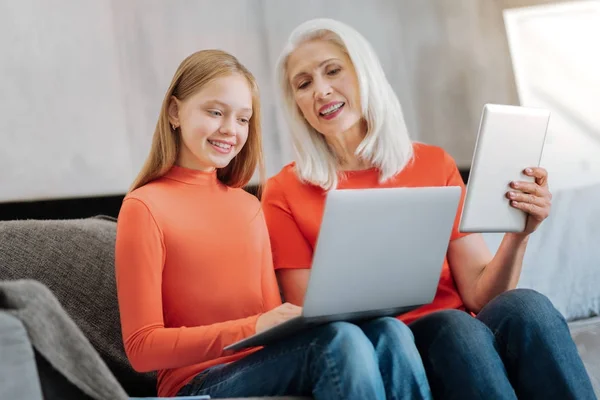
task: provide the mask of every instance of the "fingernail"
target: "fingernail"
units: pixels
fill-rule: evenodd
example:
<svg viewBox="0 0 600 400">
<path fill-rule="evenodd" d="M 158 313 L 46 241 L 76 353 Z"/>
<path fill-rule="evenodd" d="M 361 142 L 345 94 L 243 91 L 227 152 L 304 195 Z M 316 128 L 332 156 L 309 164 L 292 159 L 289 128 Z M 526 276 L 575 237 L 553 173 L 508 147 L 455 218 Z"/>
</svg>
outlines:
<svg viewBox="0 0 600 400">
<path fill-rule="evenodd" d="M 515 188 L 519 188 L 517 187 L 519 186 L 517 182 L 512 182 L 512 186 Z"/>
<path fill-rule="evenodd" d="M 513 192 L 509 192 L 509 196 L 512 198 L 516 197 L 515 196 L 515 193 Z"/>
<path fill-rule="evenodd" d="M 532 169 L 531 168 L 527 168 L 526 167 L 525 172 L 529 174 L 532 173 Z"/>
</svg>

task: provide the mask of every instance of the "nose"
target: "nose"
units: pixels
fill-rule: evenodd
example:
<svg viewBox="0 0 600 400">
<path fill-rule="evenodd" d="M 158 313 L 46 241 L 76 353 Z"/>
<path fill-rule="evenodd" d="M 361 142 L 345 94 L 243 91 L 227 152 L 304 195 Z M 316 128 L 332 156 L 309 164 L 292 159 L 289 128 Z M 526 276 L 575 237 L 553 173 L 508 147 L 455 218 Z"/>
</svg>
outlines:
<svg viewBox="0 0 600 400">
<path fill-rule="evenodd" d="M 236 122 L 235 118 L 231 117 L 227 118 L 224 118 L 221 125 L 219 129 L 219 132 L 225 135 L 229 135 L 232 136 L 236 134 L 235 126 Z"/>
<path fill-rule="evenodd" d="M 314 95 L 316 99 L 323 99 L 327 97 L 332 93 L 332 89 L 331 86 L 327 80 L 323 79 L 316 79 L 314 83 L 314 86 L 315 90 Z"/>
</svg>

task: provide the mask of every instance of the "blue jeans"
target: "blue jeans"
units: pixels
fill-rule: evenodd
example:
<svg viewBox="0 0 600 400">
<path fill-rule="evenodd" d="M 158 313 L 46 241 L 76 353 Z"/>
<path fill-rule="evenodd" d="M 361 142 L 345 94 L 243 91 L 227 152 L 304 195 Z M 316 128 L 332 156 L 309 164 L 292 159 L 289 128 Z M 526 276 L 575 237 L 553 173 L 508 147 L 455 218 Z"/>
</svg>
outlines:
<svg viewBox="0 0 600 400">
<path fill-rule="evenodd" d="M 394 318 L 380 318 L 359 325 L 343 322 L 336 322 L 317 327 L 271 345 L 235 362 L 216 366 L 202 372 L 179 391 L 178 396 L 207 394 L 214 398 L 227 397 L 274 396 L 311 396 L 318 400 L 323 399 L 430 399 L 431 395 L 423 365 L 415 345 L 412 333 L 406 325 Z"/>
<path fill-rule="evenodd" d="M 570 334 L 566 321 L 546 297 L 532 290 L 518 289 L 503 293 L 485 306 L 475 318 L 464 312 L 456 310 L 446 310 L 426 316 L 410 324 L 418 348 L 422 357 L 434 397 L 442 399 L 586 399 L 596 399 L 590 380 Z"/>
</svg>

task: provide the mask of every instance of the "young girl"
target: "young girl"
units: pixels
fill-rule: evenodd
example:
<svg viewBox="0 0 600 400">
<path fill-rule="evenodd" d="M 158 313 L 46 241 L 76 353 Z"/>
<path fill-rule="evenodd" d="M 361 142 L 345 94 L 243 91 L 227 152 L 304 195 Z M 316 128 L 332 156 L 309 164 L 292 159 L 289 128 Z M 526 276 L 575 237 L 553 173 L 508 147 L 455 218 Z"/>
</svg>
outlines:
<svg viewBox="0 0 600 400">
<path fill-rule="evenodd" d="M 163 396 L 208 394 L 213 397 L 311 395 L 318 399 L 383 399 L 387 396 L 381 373 L 394 375 L 410 355 L 418 360 L 418 354 L 403 355 L 398 350 L 407 336 L 395 319 L 378 319 L 360 328 L 348 323 L 331 323 L 261 349 L 256 348 L 237 353 L 222 351 L 225 346 L 298 315 L 301 309 L 290 304 L 282 304 L 274 273 L 268 234 L 259 201 L 242 189 L 262 162 L 258 89 L 254 77 L 232 56 L 222 51 L 208 50 L 194 53 L 180 65 L 164 98 L 149 157 L 123 203 L 118 220 L 116 247 L 116 277 L 123 336 L 127 357 L 137 371 L 158 371 L 158 395 Z M 421 375 L 407 378 L 417 390 L 426 383 L 424 370 Z"/>
</svg>

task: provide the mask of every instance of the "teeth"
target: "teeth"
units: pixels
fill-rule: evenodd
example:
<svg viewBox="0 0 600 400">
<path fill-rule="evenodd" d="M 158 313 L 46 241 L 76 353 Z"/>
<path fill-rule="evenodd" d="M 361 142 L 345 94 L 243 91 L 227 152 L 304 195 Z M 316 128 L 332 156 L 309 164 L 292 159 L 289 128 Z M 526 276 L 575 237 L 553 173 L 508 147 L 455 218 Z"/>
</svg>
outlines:
<svg viewBox="0 0 600 400">
<path fill-rule="evenodd" d="M 331 106 L 322 112 L 322 115 L 327 115 L 332 113 L 336 111 L 344 105 L 344 103 L 338 103 L 338 104 Z"/>
<path fill-rule="evenodd" d="M 231 146 L 230 144 L 226 144 L 221 142 L 217 142 L 211 141 L 209 139 L 209 143 L 211 143 L 213 145 L 227 150 L 231 148 Z"/>
</svg>

